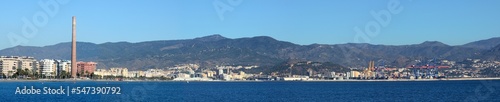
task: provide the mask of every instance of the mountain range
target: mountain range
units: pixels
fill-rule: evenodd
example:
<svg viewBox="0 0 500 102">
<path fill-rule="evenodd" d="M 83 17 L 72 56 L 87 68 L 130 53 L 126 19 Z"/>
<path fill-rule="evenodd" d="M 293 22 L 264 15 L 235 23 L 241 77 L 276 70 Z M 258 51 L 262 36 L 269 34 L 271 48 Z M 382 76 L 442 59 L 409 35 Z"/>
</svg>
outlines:
<svg viewBox="0 0 500 102">
<path fill-rule="evenodd" d="M 98 63 L 98 68 L 125 67 L 131 70 L 135 70 L 151 68 L 163 68 L 180 64 L 193 63 L 208 67 L 219 65 L 254 65 L 265 66 L 277 64 L 290 59 L 321 62 L 330 62 L 351 67 L 366 66 L 369 60 L 382 61 L 389 65 L 396 67 L 404 67 L 409 65 L 415 63 L 415 60 L 430 59 L 434 58 L 452 60 L 463 60 L 467 58 L 477 58 L 491 60 L 500 60 L 500 37 L 473 42 L 462 45 L 452 46 L 436 41 L 427 41 L 419 44 L 407 45 L 377 45 L 362 43 L 332 44 L 322 44 L 300 45 L 284 41 L 279 41 L 273 38 L 266 36 L 261 36 L 231 39 L 217 34 L 193 39 L 151 41 L 134 43 L 124 42 L 118 42 L 98 44 L 83 42 L 77 42 L 77 48 L 78 60 L 85 61 L 93 61 Z M 66 42 L 53 45 L 40 47 L 28 46 L 17 46 L 0 50 L 0 56 L 32 56 L 38 59 L 70 59 L 71 47 L 71 42 Z"/>
</svg>

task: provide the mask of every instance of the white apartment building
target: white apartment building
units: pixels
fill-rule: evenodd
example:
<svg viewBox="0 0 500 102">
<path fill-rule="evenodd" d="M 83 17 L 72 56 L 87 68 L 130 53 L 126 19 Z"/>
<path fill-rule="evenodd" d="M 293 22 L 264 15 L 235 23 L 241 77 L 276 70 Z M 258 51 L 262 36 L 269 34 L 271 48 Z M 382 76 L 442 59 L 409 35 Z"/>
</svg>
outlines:
<svg viewBox="0 0 500 102">
<path fill-rule="evenodd" d="M 57 73 L 58 73 L 57 75 L 61 74 L 63 70 L 64 71 L 70 73 L 71 71 L 71 61 L 67 60 L 56 60 L 57 66 Z"/>
<path fill-rule="evenodd" d="M 56 76 L 58 74 L 57 71 L 57 64 L 55 60 L 47 59 L 42 59 L 44 60 L 40 60 L 40 70 L 41 74 L 45 75 L 46 76 Z"/>
</svg>

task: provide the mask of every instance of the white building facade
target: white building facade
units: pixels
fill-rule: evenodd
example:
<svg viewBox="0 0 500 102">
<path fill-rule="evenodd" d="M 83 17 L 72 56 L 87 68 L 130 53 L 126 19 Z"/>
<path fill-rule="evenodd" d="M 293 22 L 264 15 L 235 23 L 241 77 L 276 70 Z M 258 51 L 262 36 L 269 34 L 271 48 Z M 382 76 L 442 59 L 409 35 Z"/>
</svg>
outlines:
<svg viewBox="0 0 500 102">
<path fill-rule="evenodd" d="M 56 70 L 57 70 L 57 64 L 55 60 L 47 59 L 42 59 L 44 60 L 40 60 L 39 65 L 40 63 L 40 71 L 42 75 L 49 76 L 56 76 L 58 74 Z"/>
</svg>

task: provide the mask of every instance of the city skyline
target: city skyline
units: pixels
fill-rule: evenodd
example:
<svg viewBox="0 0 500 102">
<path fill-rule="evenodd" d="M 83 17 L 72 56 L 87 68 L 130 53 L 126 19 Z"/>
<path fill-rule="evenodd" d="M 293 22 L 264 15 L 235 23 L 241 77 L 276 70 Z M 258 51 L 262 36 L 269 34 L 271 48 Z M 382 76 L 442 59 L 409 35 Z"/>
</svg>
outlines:
<svg viewBox="0 0 500 102">
<path fill-rule="evenodd" d="M 461 1 L 451 2 L 446 0 L 440 1 L 421 0 L 417 1 L 406 0 L 368 1 L 363 2 L 357 1 L 319 1 L 315 2 L 299 1 L 254 1 L 230 2 L 217 0 L 196 2 L 182 1 L 151 1 L 147 2 L 131 1 L 124 1 L 120 2 L 112 1 L 97 2 L 93 1 L 75 1 L 61 2 L 49 0 L 37 2 L 7 1 L 1 2 L 2 15 L 10 15 L 2 17 L 0 28 L 0 50 L 18 45 L 29 46 L 44 46 L 70 41 L 70 16 L 79 16 L 78 41 L 95 43 L 118 42 L 124 41 L 131 42 L 138 42 L 160 40 L 190 39 L 215 34 L 220 34 L 225 37 L 234 38 L 261 36 L 269 36 L 279 40 L 304 45 L 316 43 L 322 44 L 361 43 L 392 45 L 398 45 L 417 44 L 426 41 L 438 41 L 451 45 L 460 45 L 474 41 L 487 39 L 500 36 L 500 21 L 494 19 L 500 17 L 500 13 L 493 11 L 500 8 L 496 6 L 500 1 L 484 1 L 480 2 L 468 1 Z M 357 34 L 356 27 L 363 31 L 372 21 L 380 25 L 380 33 L 368 36 L 368 41 L 356 41 Z M 394 7 L 400 12 L 391 12 L 389 21 L 385 23 L 378 22 L 374 15 L 381 14 L 385 11 L 390 11 L 388 7 Z M 26 30 L 32 34 L 23 34 L 24 21 L 32 22 L 37 31 Z M 218 14 L 216 7 L 229 7 L 233 10 Z M 22 38 L 21 42 L 9 41 L 13 38 L 15 39 Z M 44 22 L 33 22 L 33 17 L 37 18 Z"/>
<path fill-rule="evenodd" d="M 1 101 L 191 101 L 359 101 L 437 101 L 489 101 L 500 100 L 496 85 L 500 85 L 500 23 L 500 5 L 500 0 L 483 0 L 479 1 L 465 0 L 199 0 L 149 0 L 145 1 L 133 0 L 41 0 L 27 1 L 5 0 L 0 2 L 0 34 L 0 80 L 3 97 Z"/>
</svg>

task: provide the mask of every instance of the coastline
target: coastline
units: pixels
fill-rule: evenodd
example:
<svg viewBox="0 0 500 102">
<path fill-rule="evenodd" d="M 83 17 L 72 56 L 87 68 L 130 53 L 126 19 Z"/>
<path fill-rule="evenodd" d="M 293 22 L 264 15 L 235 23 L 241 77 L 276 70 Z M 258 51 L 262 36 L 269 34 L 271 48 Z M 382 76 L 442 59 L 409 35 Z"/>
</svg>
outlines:
<svg viewBox="0 0 500 102">
<path fill-rule="evenodd" d="M 71 79 L 43 79 L 33 80 L 13 79 L 0 79 L 0 82 L 388 82 L 409 81 L 460 81 L 481 80 L 500 80 L 500 76 L 495 78 L 459 78 L 439 79 L 393 79 L 373 80 L 354 80 L 350 79 L 346 80 L 292 80 L 288 81 L 282 80 L 278 81 L 270 80 L 227 80 L 229 81 L 223 80 L 125 80 L 121 81 L 115 80 L 101 80 L 81 79 L 75 79 L 77 80 Z"/>
<path fill-rule="evenodd" d="M 374 80 L 299 80 L 302 81 L 309 82 L 307 81 L 314 82 L 388 82 L 405 81 L 463 81 L 480 80 L 500 80 L 500 77 L 495 77 L 497 78 L 459 78 L 441 79 L 392 79 Z"/>
</svg>

